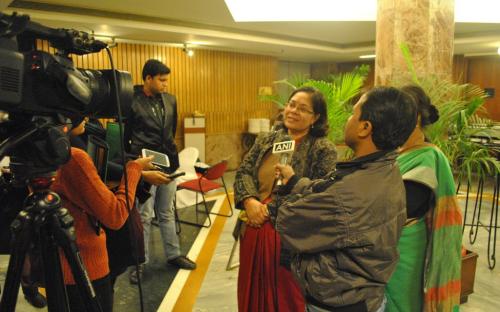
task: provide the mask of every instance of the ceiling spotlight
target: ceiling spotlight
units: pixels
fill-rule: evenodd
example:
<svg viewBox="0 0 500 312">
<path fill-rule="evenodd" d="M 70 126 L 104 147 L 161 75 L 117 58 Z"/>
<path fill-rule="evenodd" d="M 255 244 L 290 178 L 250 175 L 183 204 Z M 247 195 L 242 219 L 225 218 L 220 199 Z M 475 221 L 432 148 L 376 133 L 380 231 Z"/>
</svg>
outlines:
<svg viewBox="0 0 500 312">
<path fill-rule="evenodd" d="M 183 52 L 185 52 L 186 53 L 188 57 L 193 57 L 194 55 L 194 50 L 190 48 L 188 48 L 187 44 L 184 44 Z"/>
</svg>

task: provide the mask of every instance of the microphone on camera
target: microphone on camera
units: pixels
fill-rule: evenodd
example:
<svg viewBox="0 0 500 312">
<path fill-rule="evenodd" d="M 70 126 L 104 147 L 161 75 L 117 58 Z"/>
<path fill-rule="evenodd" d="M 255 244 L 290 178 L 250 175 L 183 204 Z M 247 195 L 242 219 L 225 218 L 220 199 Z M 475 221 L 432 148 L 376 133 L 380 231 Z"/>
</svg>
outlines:
<svg viewBox="0 0 500 312">
<path fill-rule="evenodd" d="M 102 41 L 93 39 L 95 40 L 91 40 L 90 44 L 89 45 L 90 50 L 94 52 L 98 52 L 104 49 L 108 46 L 108 44 Z"/>
<path fill-rule="evenodd" d="M 295 146 L 295 141 L 288 135 L 283 138 L 284 140 L 285 141 L 278 142 L 273 144 L 273 148 L 272 153 L 275 154 L 280 154 L 280 159 L 279 163 L 283 165 L 287 165 L 289 162 L 293 153 Z M 277 185 L 282 185 L 282 177 L 280 177 L 277 182 Z"/>
</svg>

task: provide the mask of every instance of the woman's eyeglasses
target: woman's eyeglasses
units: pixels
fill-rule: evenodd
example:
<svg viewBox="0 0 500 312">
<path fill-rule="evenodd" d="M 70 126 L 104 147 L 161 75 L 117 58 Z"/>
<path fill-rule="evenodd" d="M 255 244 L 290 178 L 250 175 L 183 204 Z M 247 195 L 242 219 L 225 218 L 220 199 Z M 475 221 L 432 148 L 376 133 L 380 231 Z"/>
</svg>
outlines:
<svg viewBox="0 0 500 312">
<path fill-rule="evenodd" d="M 286 106 L 287 108 L 292 109 L 296 109 L 299 113 L 304 114 L 314 114 L 314 111 L 311 111 L 308 106 L 299 104 L 293 101 L 291 101 L 286 104 Z"/>
</svg>

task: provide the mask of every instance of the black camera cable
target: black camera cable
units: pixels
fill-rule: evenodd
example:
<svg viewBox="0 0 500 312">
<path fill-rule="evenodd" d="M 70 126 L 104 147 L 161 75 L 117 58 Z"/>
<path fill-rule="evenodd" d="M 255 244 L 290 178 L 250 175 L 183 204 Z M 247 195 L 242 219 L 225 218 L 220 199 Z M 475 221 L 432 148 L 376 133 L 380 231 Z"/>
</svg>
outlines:
<svg viewBox="0 0 500 312">
<path fill-rule="evenodd" d="M 277 312 L 279 312 L 279 308 L 278 287 L 278 272 L 280 259 L 278 256 L 278 245 L 277 247 L 278 235 L 277 231 L 275 228 L 274 235 L 274 263 L 274 275 L 275 285 L 274 289 L 275 297 L 275 308 Z"/>
<path fill-rule="evenodd" d="M 278 256 L 278 249 L 277 245 L 278 235 L 277 229 L 276 229 L 274 224 L 273 224 L 270 219 L 268 222 L 270 222 L 274 231 L 274 260 L 274 287 L 273 291 L 274 295 L 274 299 L 275 311 L 279 312 L 279 308 L 278 287 L 278 264 L 280 260 Z M 273 182 L 273 187 L 272 185 L 273 192 L 276 192 L 278 179 L 276 177 Z M 275 221 L 277 218 L 278 210 L 276 210 L 276 217 Z"/>
<path fill-rule="evenodd" d="M 121 158 L 123 165 L 124 171 L 123 171 L 125 186 L 125 193 L 126 205 L 129 215 L 132 209 L 130 204 L 128 194 L 129 194 L 128 185 L 128 177 L 126 167 L 125 151 L 123 127 L 123 121 L 121 109 L 120 100 L 118 89 L 118 80 L 116 74 L 112 55 L 109 47 L 105 47 L 110 61 L 113 75 L 113 79 L 115 86 L 115 92 L 119 125 L 119 132 L 121 153 Z M 141 312 L 144 312 L 144 305 L 142 288 L 141 277 L 139 273 L 139 262 L 138 257 L 135 257 L 136 262 L 135 265 L 137 276 Z M 131 239 L 134 248 L 137 252 L 138 248 L 137 243 L 135 239 Z M 127 222 L 128 225 L 128 219 Z"/>
</svg>

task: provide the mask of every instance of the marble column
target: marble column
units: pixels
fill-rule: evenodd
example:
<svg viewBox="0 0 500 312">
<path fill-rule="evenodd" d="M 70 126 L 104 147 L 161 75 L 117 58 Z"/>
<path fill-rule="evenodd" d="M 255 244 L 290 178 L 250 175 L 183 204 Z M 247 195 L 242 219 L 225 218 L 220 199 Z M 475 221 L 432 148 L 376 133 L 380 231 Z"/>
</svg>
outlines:
<svg viewBox="0 0 500 312">
<path fill-rule="evenodd" d="M 454 18 L 454 0 L 378 0 L 378 7 L 376 27 L 376 50 L 375 73 L 375 85 L 401 84 L 410 81 L 411 76 L 400 47 L 402 43 L 408 44 L 414 68 L 418 76 L 434 75 L 446 79 L 451 79 L 453 66 Z"/>
</svg>

